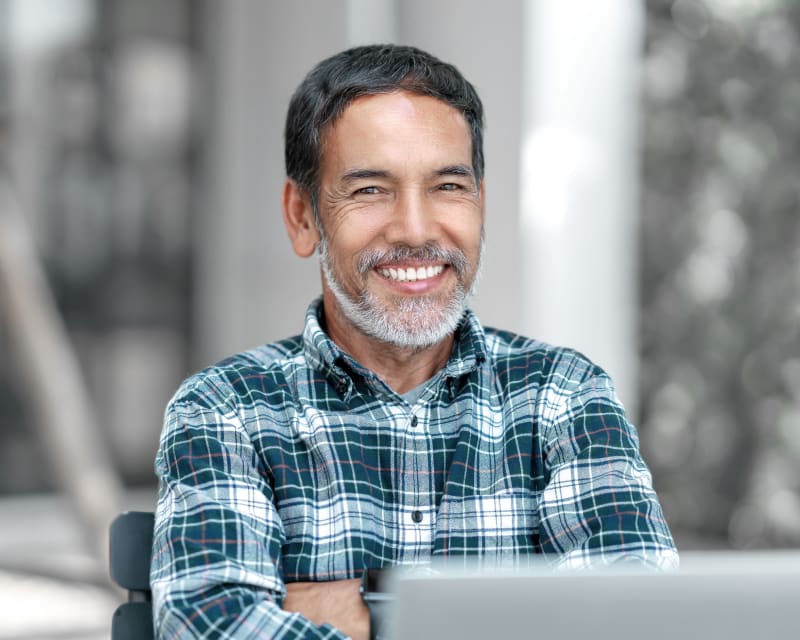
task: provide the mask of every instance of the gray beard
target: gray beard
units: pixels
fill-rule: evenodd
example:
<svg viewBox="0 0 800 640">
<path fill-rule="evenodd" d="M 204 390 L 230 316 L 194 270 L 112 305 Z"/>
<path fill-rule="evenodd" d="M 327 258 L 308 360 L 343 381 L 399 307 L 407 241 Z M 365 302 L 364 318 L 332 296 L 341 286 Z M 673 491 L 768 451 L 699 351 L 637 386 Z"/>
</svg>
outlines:
<svg viewBox="0 0 800 640">
<path fill-rule="evenodd" d="M 482 237 L 478 268 L 468 291 L 464 283 L 467 275 L 468 263 L 466 256 L 461 251 L 444 251 L 435 247 L 426 246 L 418 249 L 402 246 L 386 252 L 368 252 L 359 260 L 358 273 L 363 275 L 382 262 L 414 257 L 431 260 L 445 260 L 456 270 L 459 285 L 442 307 L 439 298 L 427 296 L 397 298 L 394 310 L 383 307 L 373 294 L 364 288 L 357 297 L 350 297 L 336 278 L 329 254 L 326 236 L 322 233 L 319 248 L 320 261 L 324 276 L 330 289 L 347 319 L 365 334 L 381 342 L 399 347 L 420 350 L 441 342 L 455 331 L 461 320 L 477 285 L 482 265 L 484 243 Z"/>
</svg>

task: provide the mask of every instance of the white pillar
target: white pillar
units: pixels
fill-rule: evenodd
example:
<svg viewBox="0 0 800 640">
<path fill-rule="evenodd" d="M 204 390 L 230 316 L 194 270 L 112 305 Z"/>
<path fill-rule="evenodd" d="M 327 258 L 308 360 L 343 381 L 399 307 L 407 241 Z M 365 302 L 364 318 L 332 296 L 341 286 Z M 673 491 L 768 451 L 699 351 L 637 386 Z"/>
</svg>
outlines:
<svg viewBox="0 0 800 640">
<path fill-rule="evenodd" d="M 637 397 L 637 105 L 638 69 L 643 21 L 642 7 L 636 0 L 534 0 L 525 4 L 522 159 L 520 187 L 521 229 L 524 239 L 524 312 L 526 333 L 549 342 L 575 347 L 605 368 L 614 378 L 620 397 L 634 416 Z"/>
</svg>

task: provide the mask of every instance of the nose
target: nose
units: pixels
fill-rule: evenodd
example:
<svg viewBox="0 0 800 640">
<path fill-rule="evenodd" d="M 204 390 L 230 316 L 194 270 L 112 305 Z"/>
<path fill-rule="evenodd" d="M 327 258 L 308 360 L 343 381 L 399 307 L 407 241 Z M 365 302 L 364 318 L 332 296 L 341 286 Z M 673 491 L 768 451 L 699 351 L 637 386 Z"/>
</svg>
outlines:
<svg viewBox="0 0 800 640">
<path fill-rule="evenodd" d="M 391 215 L 391 219 L 386 231 L 386 239 L 389 244 L 401 243 L 410 246 L 421 246 L 439 240 L 441 230 L 436 215 L 433 204 L 427 201 L 425 194 L 416 189 L 408 189 L 399 192 Z"/>
</svg>

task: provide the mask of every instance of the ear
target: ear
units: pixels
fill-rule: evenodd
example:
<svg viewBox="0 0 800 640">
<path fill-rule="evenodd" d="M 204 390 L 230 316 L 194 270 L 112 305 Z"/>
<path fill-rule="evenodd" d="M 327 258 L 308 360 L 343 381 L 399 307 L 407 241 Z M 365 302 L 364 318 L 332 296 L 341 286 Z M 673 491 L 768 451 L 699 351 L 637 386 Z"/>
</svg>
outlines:
<svg viewBox="0 0 800 640">
<path fill-rule="evenodd" d="M 482 179 L 480 184 L 479 193 L 480 200 L 481 220 L 483 224 L 485 221 L 485 205 L 486 201 L 485 194 L 485 181 L 486 180 Z"/>
<path fill-rule="evenodd" d="M 291 179 L 287 179 L 284 185 L 282 202 L 283 206 L 283 217 L 286 228 L 295 253 L 301 257 L 308 257 L 313 254 L 320 240 L 319 233 L 315 224 L 314 215 L 309 196 Z"/>
</svg>

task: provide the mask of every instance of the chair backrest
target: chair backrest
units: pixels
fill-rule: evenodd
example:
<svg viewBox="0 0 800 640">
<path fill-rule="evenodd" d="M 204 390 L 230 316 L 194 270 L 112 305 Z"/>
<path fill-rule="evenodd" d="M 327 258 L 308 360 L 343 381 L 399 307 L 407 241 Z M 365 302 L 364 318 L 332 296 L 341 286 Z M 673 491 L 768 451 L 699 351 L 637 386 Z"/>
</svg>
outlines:
<svg viewBox="0 0 800 640">
<path fill-rule="evenodd" d="M 154 516 L 152 512 L 129 511 L 121 514 L 111 523 L 109 541 L 110 563 L 110 576 L 115 583 L 128 591 L 128 601 L 122 604 L 115 610 L 112 620 L 111 640 L 152 640 L 154 637 L 149 576 L 152 547 Z"/>
</svg>

